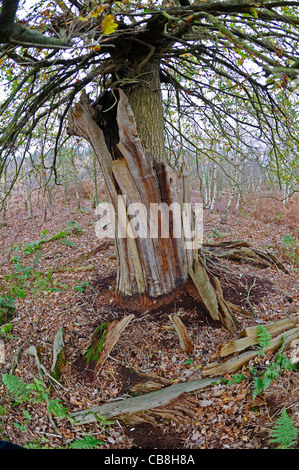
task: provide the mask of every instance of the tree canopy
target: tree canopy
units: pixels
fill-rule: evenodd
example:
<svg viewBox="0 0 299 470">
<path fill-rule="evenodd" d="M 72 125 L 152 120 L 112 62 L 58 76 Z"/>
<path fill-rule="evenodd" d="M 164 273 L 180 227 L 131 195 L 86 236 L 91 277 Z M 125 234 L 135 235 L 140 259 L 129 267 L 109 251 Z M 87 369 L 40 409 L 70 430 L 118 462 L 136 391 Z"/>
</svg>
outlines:
<svg viewBox="0 0 299 470">
<path fill-rule="evenodd" d="M 269 1 L 255 2 L 251 0 L 199 1 L 179 0 L 152 1 L 107 1 L 79 0 L 23 2 L 3 0 L 0 16 L 0 77 L 2 85 L 0 113 L 1 117 L 0 140 L 1 151 L 0 168 L 2 172 L 9 161 L 14 161 L 16 166 L 16 179 L 34 137 L 41 126 L 53 127 L 55 131 L 55 150 L 51 167 L 56 176 L 56 157 L 65 134 L 66 118 L 71 107 L 85 88 L 94 100 L 102 90 L 128 89 L 145 80 L 147 63 L 154 60 L 159 64 L 161 88 L 165 106 L 166 131 L 178 133 L 188 138 L 188 134 L 180 128 L 181 118 L 198 135 L 202 132 L 212 135 L 216 130 L 227 139 L 244 135 L 269 146 L 277 166 L 286 167 L 286 145 L 292 149 L 292 160 L 298 146 L 296 109 L 288 99 L 294 92 L 299 68 L 299 1 Z M 293 159 L 289 171 L 296 173 L 295 164 Z"/>
</svg>

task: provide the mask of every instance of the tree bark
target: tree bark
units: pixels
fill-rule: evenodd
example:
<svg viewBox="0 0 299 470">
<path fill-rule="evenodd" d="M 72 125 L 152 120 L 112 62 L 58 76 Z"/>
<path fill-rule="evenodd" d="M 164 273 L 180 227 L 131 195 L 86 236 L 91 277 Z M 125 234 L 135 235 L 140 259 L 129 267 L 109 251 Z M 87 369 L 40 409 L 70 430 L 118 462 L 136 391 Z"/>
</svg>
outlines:
<svg viewBox="0 0 299 470">
<path fill-rule="evenodd" d="M 187 281 L 189 268 L 193 265 L 194 249 L 186 249 L 182 213 L 184 203 L 189 203 L 188 176 L 184 168 L 178 174 L 165 163 L 151 158 L 144 149 L 138 134 L 134 117 L 126 95 L 119 89 L 119 99 L 117 105 L 116 119 L 119 140 L 116 147 L 114 143 L 115 135 L 107 135 L 111 129 L 103 131 L 95 121 L 100 117 L 95 115 L 96 107 L 92 107 L 86 94 L 82 94 L 81 100 L 72 110 L 69 117 L 69 133 L 82 136 L 90 142 L 98 158 L 106 183 L 110 200 L 115 212 L 117 228 L 124 225 L 132 231 L 124 237 L 115 236 L 118 255 L 117 291 L 123 295 L 144 294 L 149 297 L 154 298 L 170 293 Z M 161 236 L 162 224 L 154 228 L 157 233 L 152 233 L 153 228 L 150 224 L 149 214 L 156 210 L 166 219 L 169 214 L 169 238 Z M 138 222 L 144 226 L 139 228 L 139 232 L 146 236 L 135 236 L 133 220 L 127 210 L 133 204 L 142 204 L 146 212 L 138 216 Z M 175 210 L 167 210 L 175 203 L 174 209 L 181 207 L 179 213 Z M 174 231 L 183 235 L 174 238 Z M 106 145 L 110 142 L 110 150 Z M 125 199 L 118 197 L 125 195 Z"/>
<path fill-rule="evenodd" d="M 166 162 L 163 108 L 160 79 L 160 70 L 159 63 L 154 63 L 148 62 L 140 71 L 140 77 L 141 83 L 129 90 L 127 95 L 137 126 L 137 131 L 146 152 L 156 160 L 162 162 Z"/>
</svg>

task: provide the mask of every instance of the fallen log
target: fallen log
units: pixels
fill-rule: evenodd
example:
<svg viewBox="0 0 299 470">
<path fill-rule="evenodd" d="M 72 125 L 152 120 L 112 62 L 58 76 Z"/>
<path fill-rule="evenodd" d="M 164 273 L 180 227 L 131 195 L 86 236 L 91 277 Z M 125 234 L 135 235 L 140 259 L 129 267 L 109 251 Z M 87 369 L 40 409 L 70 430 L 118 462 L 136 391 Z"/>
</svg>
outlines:
<svg viewBox="0 0 299 470">
<path fill-rule="evenodd" d="M 160 407 L 168 403 L 175 398 L 184 393 L 198 390 L 221 382 L 222 377 L 199 379 L 191 381 L 172 385 L 163 389 L 152 392 L 136 397 L 118 400 L 109 402 L 103 405 L 76 412 L 70 414 L 72 421 L 75 425 L 80 425 L 92 423 L 97 421 L 97 415 L 106 418 L 112 418 Z"/>
<path fill-rule="evenodd" d="M 249 350 L 228 360 L 221 363 L 213 363 L 209 364 L 204 368 L 202 372 L 203 376 L 223 375 L 235 372 L 247 363 L 262 352 L 255 350 Z M 299 327 L 296 327 L 282 333 L 276 337 L 272 339 L 270 344 L 263 349 L 263 353 L 272 352 L 278 349 L 283 344 L 286 351 L 291 345 L 292 341 L 299 338 Z"/>
<path fill-rule="evenodd" d="M 293 315 L 295 316 L 275 322 L 268 323 L 263 325 L 271 335 L 279 334 L 281 332 L 296 326 L 299 322 L 299 315 Z M 245 328 L 241 331 L 240 336 L 241 338 L 246 337 L 252 336 L 257 334 L 257 329 L 258 325 L 253 326 Z"/>
<path fill-rule="evenodd" d="M 241 351 L 257 344 L 258 342 L 258 334 L 257 330 L 258 326 L 254 326 L 243 329 L 240 334 L 240 338 L 236 340 L 227 343 L 219 347 L 218 354 L 222 357 Z M 281 333 L 295 327 L 299 321 L 299 318 L 295 318 L 291 319 L 287 319 L 263 325 L 263 326 L 272 336 L 276 336 Z"/>
</svg>

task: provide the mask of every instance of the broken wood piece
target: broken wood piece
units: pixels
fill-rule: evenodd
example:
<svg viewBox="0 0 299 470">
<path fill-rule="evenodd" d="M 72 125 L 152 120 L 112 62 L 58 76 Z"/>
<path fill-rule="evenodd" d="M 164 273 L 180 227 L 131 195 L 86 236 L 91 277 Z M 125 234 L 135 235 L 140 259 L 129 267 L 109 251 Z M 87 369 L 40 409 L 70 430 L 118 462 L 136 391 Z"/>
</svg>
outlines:
<svg viewBox="0 0 299 470">
<path fill-rule="evenodd" d="M 109 324 L 104 323 L 97 328 L 94 333 L 92 338 L 91 345 L 87 352 L 85 356 L 87 361 L 88 366 L 97 372 L 99 372 L 103 366 L 115 344 L 116 344 L 120 336 L 129 323 L 134 318 L 134 314 L 129 314 L 131 315 L 126 316 L 121 319 L 116 319 Z"/>
<path fill-rule="evenodd" d="M 296 326 L 299 321 L 299 315 L 292 317 L 275 322 L 273 322 L 266 324 L 261 325 L 264 326 L 271 335 L 275 335 Z M 250 336 L 257 335 L 257 327 L 260 325 L 254 325 L 256 326 L 248 327 L 246 328 L 241 331 L 240 336 L 241 338 Z"/>
<path fill-rule="evenodd" d="M 189 274 L 193 282 L 196 287 L 202 301 L 213 319 L 219 321 L 232 333 L 237 330 L 237 321 L 233 315 L 229 306 L 224 299 L 220 281 L 214 277 L 215 289 L 210 279 L 206 269 L 200 259 L 196 259 L 193 268 L 189 268 Z"/>
<path fill-rule="evenodd" d="M 283 332 L 271 340 L 271 343 L 262 350 L 266 353 L 270 351 L 274 351 L 278 349 L 282 344 L 283 342 L 284 348 L 285 350 L 289 348 L 293 340 L 299 338 L 299 327 L 296 327 L 289 330 Z"/>
<path fill-rule="evenodd" d="M 227 305 L 230 309 L 231 310 L 236 313 L 241 314 L 247 317 L 252 317 L 252 312 L 250 312 L 246 309 L 227 300 L 225 301 Z"/>
<path fill-rule="evenodd" d="M 223 295 L 221 284 L 218 278 L 214 277 L 215 289 L 217 299 L 219 307 L 219 313 L 220 319 L 222 323 L 230 332 L 234 332 L 237 330 L 237 326 L 238 324 L 236 319 L 233 314 L 231 309 L 228 303 L 224 300 Z"/>
<path fill-rule="evenodd" d="M 214 320 L 219 320 L 218 303 L 215 291 L 212 285 L 206 270 L 201 261 L 199 259 L 194 262 L 194 269 L 189 268 L 189 273 L 197 289 L 202 300 L 209 312 L 211 316 Z"/>
<path fill-rule="evenodd" d="M 175 314 L 170 314 L 169 317 L 172 323 L 179 338 L 180 344 L 184 352 L 191 353 L 193 352 L 193 345 L 191 340 L 188 334 L 185 326 L 179 317 Z"/>
<path fill-rule="evenodd" d="M 159 376 L 155 374 L 131 371 L 133 384 L 129 389 L 131 394 L 138 395 L 158 390 L 165 387 L 173 384 L 173 381 L 164 377 Z"/>
<path fill-rule="evenodd" d="M 198 401 L 192 393 L 184 393 L 169 401 L 166 406 L 157 407 L 155 408 L 134 414 L 129 415 L 126 419 L 126 423 L 130 423 L 130 426 L 135 426 L 146 422 L 157 425 L 161 424 L 161 420 L 168 422 L 176 423 L 182 425 L 188 425 L 193 420 L 198 410 Z"/>
<path fill-rule="evenodd" d="M 204 250 L 209 253 L 214 255 L 215 257 L 222 258 L 232 259 L 237 261 L 252 262 L 256 264 L 259 264 L 265 267 L 276 266 L 285 273 L 289 274 L 288 270 L 278 261 L 272 253 L 268 252 L 263 252 L 252 247 L 251 247 L 249 243 L 241 241 L 237 242 L 225 242 L 217 244 L 204 244 Z"/>
<path fill-rule="evenodd" d="M 256 356 L 260 354 L 260 351 L 256 350 L 249 350 L 228 360 L 221 363 L 216 363 L 208 364 L 202 372 L 203 376 L 219 375 L 223 375 L 231 373 L 236 371 Z M 299 338 L 299 326 L 290 330 L 285 331 L 276 337 L 272 339 L 270 344 L 263 349 L 264 354 L 265 353 L 277 350 L 283 343 L 284 349 L 288 349 L 290 346 L 293 340 Z"/>
<path fill-rule="evenodd" d="M 241 333 L 239 339 L 229 342 L 219 347 L 218 354 L 222 357 L 241 351 L 257 344 L 258 344 L 257 326 L 244 329 Z M 263 325 L 268 331 L 272 337 L 274 337 L 283 332 L 295 327 L 298 321 L 289 319 L 284 320 Z"/>
<path fill-rule="evenodd" d="M 72 413 L 70 415 L 75 425 L 81 425 L 91 423 L 97 421 L 97 415 L 107 418 L 111 418 L 116 417 L 160 407 L 166 404 L 183 393 L 188 392 L 195 391 L 221 382 L 222 377 L 199 379 L 182 383 L 174 384 L 161 390 L 159 390 L 135 397 L 109 402 L 103 405 Z"/>
<path fill-rule="evenodd" d="M 257 336 L 252 336 L 243 338 L 233 341 L 229 342 L 219 347 L 218 351 L 217 352 L 221 358 L 231 354 L 242 351 L 248 348 L 257 344 L 258 340 Z"/>
<path fill-rule="evenodd" d="M 252 359 L 260 353 L 257 351 L 247 351 L 230 359 L 224 362 L 220 363 L 212 363 L 207 365 L 202 371 L 203 376 L 223 375 L 231 373 L 236 371 L 241 368 Z"/>
<path fill-rule="evenodd" d="M 61 379 L 60 378 L 61 373 L 63 366 L 64 368 L 66 361 L 65 344 L 64 342 L 65 330 L 62 326 L 56 334 L 54 339 L 53 346 L 53 358 L 51 370 L 51 375 L 57 380 Z"/>
</svg>

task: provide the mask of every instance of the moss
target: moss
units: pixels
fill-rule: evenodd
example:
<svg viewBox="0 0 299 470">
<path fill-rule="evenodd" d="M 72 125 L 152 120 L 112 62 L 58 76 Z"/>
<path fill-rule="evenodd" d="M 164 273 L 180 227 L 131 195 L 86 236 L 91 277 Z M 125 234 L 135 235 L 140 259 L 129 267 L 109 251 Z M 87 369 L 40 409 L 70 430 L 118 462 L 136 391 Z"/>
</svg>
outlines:
<svg viewBox="0 0 299 470">
<path fill-rule="evenodd" d="M 57 380 L 59 380 L 61 376 L 61 373 L 62 369 L 65 365 L 66 358 L 65 353 L 65 348 L 63 348 L 63 350 L 58 354 L 55 367 L 53 372 L 52 373 L 53 378 Z"/>
<path fill-rule="evenodd" d="M 107 332 L 108 323 L 104 323 L 97 327 L 93 334 L 91 345 L 87 352 L 85 356 L 88 364 L 92 361 L 93 361 L 97 362 L 99 358 L 101 352 L 103 348 L 103 345 L 105 341 Z"/>
</svg>

